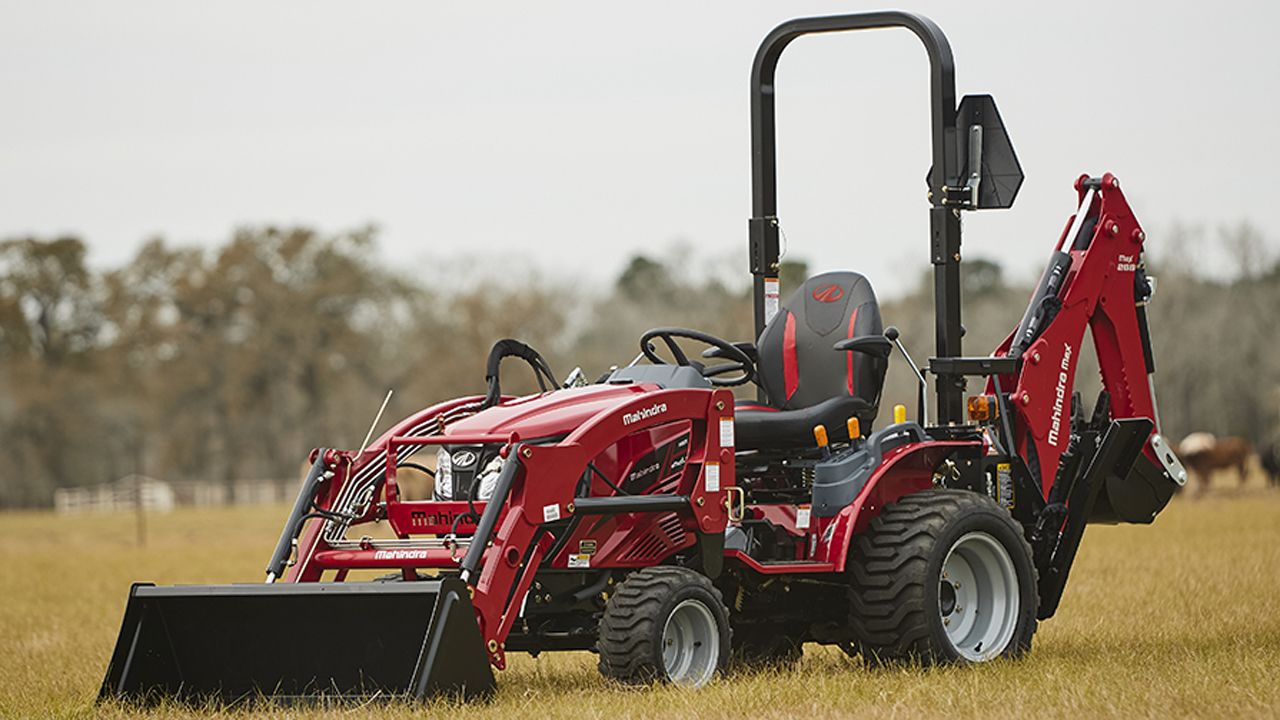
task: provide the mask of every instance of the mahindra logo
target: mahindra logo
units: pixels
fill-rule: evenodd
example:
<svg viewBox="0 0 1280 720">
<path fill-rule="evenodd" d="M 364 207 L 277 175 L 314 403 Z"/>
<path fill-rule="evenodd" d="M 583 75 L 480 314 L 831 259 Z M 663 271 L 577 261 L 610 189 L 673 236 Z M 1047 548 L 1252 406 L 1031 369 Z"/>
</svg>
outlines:
<svg viewBox="0 0 1280 720">
<path fill-rule="evenodd" d="M 428 555 L 427 550 L 407 549 L 395 549 L 391 550 L 378 550 L 374 552 L 374 560 L 408 560 L 427 559 Z"/>
<path fill-rule="evenodd" d="M 836 302 L 843 297 L 843 288 L 837 284 L 830 284 L 815 289 L 811 295 L 815 300 L 826 303 Z"/>
<path fill-rule="evenodd" d="M 643 408 L 633 413 L 627 413 L 623 415 L 622 419 L 624 426 L 632 424 L 666 412 L 667 408 L 666 403 L 658 403 L 647 408 Z"/>
<path fill-rule="evenodd" d="M 451 459 L 453 466 L 463 468 L 471 466 L 477 459 L 476 453 L 470 451 L 464 450 L 453 454 Z"/>
<path fill-rule="evenodd" d="M 659 466 L 656 462 L 646 467 L 633 471 L 628 477 L 628 481 L 634 481 L 642 477 L 658 470 Z"/>
<path fill-rule="evenodd" d="M 456 523 L 460 526 L 475 525 L 477 521 L 468 513 L 455 513 L 451 511 L 428 512 L 415 510 L 411 512 L 411 525 L 418 527 L 429 526 L 452 525 Z"/>
<path fill-rule="evenodd" d="M 1062 419 L 1067 400 L 1067 386 L 1070 380 L 1069 373 L 1072 354 L 1072 349 L 1070 345 L 1064 344 L 1064 352 L 1060 365 L 1060 371 L 1058 375 L 1052 410 L 1051 423 L 1047 439 L 1050 445 L 1058 447 L 1062 426 Z"/>
</svg>

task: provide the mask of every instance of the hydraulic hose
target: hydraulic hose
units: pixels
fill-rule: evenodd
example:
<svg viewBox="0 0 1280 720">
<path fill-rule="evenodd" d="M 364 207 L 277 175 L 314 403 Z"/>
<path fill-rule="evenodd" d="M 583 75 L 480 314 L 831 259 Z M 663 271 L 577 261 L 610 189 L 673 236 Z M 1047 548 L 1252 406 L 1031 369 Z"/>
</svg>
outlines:
<svg viewBox="0 0 1280 720">
<path fill-rule="evenodd" d="M 1015 358 L 1020 357 L 1049 324 L 1060 309 L 1059 293 L 1064 283 L 1073 261 L 1069 253 L 1057 250 L 1052 256 L 1015 334 L 1007 356 Z"/>
</svg>

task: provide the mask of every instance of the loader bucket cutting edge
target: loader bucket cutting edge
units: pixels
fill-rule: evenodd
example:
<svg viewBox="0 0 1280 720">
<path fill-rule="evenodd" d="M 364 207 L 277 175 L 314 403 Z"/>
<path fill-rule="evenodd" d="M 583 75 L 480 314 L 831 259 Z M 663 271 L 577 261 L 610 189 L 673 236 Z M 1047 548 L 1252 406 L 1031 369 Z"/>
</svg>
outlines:
<svg viewBox="0 0 1280 720">
<path fill-rule="evenodd" d="M 98 697 L 153 704 L 165 699 L 188 703 L 217 702 L 233 703 L 265 697 L 279 700 L 458 697 L 469 700 L 491 697 L 496 686 L 467 589 L 459 579 L 445 581 L 226 585 L 161 587 L 137 583 L 131 589 L 121 630 Z"/>
</svg>

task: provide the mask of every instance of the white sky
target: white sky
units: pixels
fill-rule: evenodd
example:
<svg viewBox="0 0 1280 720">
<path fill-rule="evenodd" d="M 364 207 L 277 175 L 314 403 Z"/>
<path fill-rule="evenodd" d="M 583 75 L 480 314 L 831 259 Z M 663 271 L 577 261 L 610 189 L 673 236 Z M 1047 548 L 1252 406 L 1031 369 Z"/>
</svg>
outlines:
<svg viewBox="0 0 1280 720">
<path fill-rule="evenodd" d="M 221 242 L 241 223 L 303 223 L 334 231 L 375 221 L 382 229 L 382 254 L 406 264 L 461 254 L 509 273 L 529 261 L 550 275 L 574 282 L 609 283 L 629 255 L 686 240 L 700 258 L 725 258 L 745 277 L 746 220 L 749 214 L 748 72 L 755 47 L 771 27 L 791 17 L 879 8 L 858 2 L 441 3 L 189 2 L 0 2 L 0 236 L 73 232 L 86 238 L 97 266 L 125 263 L 148 236 L 206 245 Z M 1207 226 L 1251 220 L 1276 247 L 1276 172 L 1280 164 L 1280 65 L 1274 40 L 1280 16 L 1278 3 L 914 2 L 904 7 L 932 16 L 948 34 L 956 57 L 958 91 L 995 95 L 1027 176 L 1015 209 L 967 215 L 965 255 L 999 258 L 1015 275 L 1034 276 L 1073 208 L 1071 183 L 1081 171 L 1117 173 L 1159 253 L 1160 235 L 1176 221 Z M 927 61 L 917 41 L 906 30 L 801 39 L 785 53 L 779 72 L 780 212 L 793 254 L 819 269 L 852 268 L 866 273 L 884 296 L 914 285 L 927 259 Z"/>
</svg>

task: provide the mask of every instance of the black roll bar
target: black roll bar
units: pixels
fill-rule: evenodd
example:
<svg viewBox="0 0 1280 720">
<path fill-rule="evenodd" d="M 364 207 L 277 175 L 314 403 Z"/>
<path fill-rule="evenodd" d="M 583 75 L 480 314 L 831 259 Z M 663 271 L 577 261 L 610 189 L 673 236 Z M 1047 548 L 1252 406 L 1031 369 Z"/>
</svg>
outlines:
<svg viewBox="0 0 1280 720">
<path fill-rule="evenodd" d="M 921 40 L 930 59 L 932 170 L 929 178 L 931 261 L 934 266 L 937 357 L 961 357 L 960 281 L 959 272 L 961 233 L 959 210 L 943 206 L 946 186 L 958 184 L 960 160 L 956 148 L 956 100 L 953 57 L 946 36 L 936 24 L 922 16 L 896 10 L 846 15 L 795 19 L 779 25 L 760 43 L 751 72 L 752 216 L 749 222 L 750 267 L 753 277 L 755 331 L 758 338 L 766 323 L 766 281 L 777 280 L 779 257 L 779 228 L 777 218 L 777 155 L 776 148 L 775 77 L 777 64 L 784 49 L 796 38 L 812 34 L 886 28 L 907 28 Z M 937 378 L 937 423 L 963 422 L 964 377 L 939 374 Z"/>
</svg>

